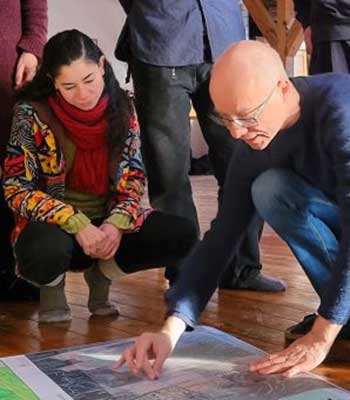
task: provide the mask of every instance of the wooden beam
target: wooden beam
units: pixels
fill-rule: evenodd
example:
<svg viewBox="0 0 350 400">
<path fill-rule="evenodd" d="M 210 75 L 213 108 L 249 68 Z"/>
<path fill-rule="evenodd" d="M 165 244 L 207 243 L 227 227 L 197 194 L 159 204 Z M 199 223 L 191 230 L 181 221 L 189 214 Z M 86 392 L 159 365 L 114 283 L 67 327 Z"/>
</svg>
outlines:
<svg viewBox="0 0 350 400">
<path fill-rule="evenodd" d="M 288 30 L 287 26 L 288 26 L 289 17 L 288 0 L 278 0 L 277 3 L 277 29 L 276 27 L 277 35 L 277 50 L 281 57 L 284 62 L 286 61 L 286 50 Z"/>
<path fill-rule="evenodd" d="M 262 34 L 267 40 L 271 46 L 275 48 L 279 53 L 284 63 L 286 63 L 287 57 L 295 55 L 301 44 L 303 37 L 301 25 L 295 20 L 294 5 L 292 0 L 277 0 L 277 22 L 275 23 L 269 11 L 266 7 L 263 0 L 243 0 L 243 1 L 255 23 L 258 27 Z"/>
<path fill-rule="evenodd" d="M 287 43 L 286 48 L 287 46 L 287 54 L 285 54 L 289 57 L 294 57 L 299 49 L 304 39 L 303 30 L 301 25 L 298 21 L 294 19 L 293 23 L 290 29 L 288 36 Z"/>
<path fill-rule="evenodd" d="M 276 26 L 269 12 L 261 0 L 242 0 L 247 8 L 250 15 L 253 19 L 255 23 L 258 27 L 264 37 L 265 37 L 272 47 L 276 48 L 277 44 Z"/>
</svg>

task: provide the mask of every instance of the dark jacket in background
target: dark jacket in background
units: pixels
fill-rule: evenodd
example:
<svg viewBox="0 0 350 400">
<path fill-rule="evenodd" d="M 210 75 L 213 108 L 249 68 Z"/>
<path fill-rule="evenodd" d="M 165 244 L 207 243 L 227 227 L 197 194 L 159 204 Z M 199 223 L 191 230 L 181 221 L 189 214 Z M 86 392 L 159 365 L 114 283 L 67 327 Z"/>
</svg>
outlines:
<svg viewBox="0 0 350 400">
<path fill-rule="evenodd" d="M 128 15 L 127 22 L 117 48 L 116 57 L 125 61 L 128 56 L 120 54 L 120 49 L 124 47 L 126 38 L 129 37 L 132 56 L 138 60 L 148 64 L 160 66 L 183 66 L 197 64 L 207 61 L 214 62 L 223 51 L 227 47 L 233 42 L 244 39 L 245 33 L 240 7 L 239 0 L 122 0 L 120 2 Z"/>
<path fill-rule="evenodd" d="M 312 38 L 314 43 L 329 41 L 350 40 L 350 0 L 294 0 L 295 9 L 297 18 L 302 24 L 304 28 L 310 25 L 312 30 Z"/>
</svg>

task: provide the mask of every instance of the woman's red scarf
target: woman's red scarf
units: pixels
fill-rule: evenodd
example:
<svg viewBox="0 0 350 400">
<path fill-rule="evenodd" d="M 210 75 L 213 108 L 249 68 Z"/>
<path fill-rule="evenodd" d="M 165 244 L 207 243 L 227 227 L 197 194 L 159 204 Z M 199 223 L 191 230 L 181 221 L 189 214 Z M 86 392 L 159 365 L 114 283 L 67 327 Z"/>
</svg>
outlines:
<svg viewBox="0 0 350 400">
<path fill-rule="evenodd" d="M 103 195 L 108 192 L 109 178 L 109 169 L 107 137 L 107 133 L 108 125 L 105 114 L 108 103 L 108 95 L 103 95 L 95 107 L 91 110 L 86 111 L 78 109 L 66 101 L 59 92 L 56 97 L 49 97 L 48 101 L 51 108 L 65 128 L 67 135 L 72 141 L 76 147 L 74 162 L 67 181 L 69 188 L 83 192 L 92 193 L 98 195 Z"/>
</svg>

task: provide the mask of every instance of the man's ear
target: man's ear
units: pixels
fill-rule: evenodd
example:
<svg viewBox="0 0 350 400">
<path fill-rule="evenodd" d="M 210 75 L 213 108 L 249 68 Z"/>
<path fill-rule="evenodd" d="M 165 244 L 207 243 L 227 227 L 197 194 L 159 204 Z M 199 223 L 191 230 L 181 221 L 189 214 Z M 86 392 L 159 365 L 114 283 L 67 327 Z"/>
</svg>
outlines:
<svg viewBox="0 0 350 400">
<path fill-rule="evenodd" d="M 280 80 L 277 85 L 278 86 L 281 93 L 284 99 L 289 93 L 291 88 L 291 82 L 288 80 Z"/>
</svg>

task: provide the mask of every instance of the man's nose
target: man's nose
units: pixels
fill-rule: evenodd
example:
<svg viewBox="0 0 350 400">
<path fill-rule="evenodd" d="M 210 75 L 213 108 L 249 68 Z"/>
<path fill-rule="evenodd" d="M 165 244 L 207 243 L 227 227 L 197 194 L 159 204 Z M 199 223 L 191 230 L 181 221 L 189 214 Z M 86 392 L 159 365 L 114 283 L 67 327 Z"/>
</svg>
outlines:
<svg viewBox="0 0 350 400">
<path fill-rule="evenodd" d="M 239 126 L 235 124 L 231 124 L 231 125 L 229 128 L 229 130 L 233 138 L 237 139 L 237 140 L 242 138 L 243 136 L 247 134 L 248 130 L 248 128 Z"/>
</svg>

